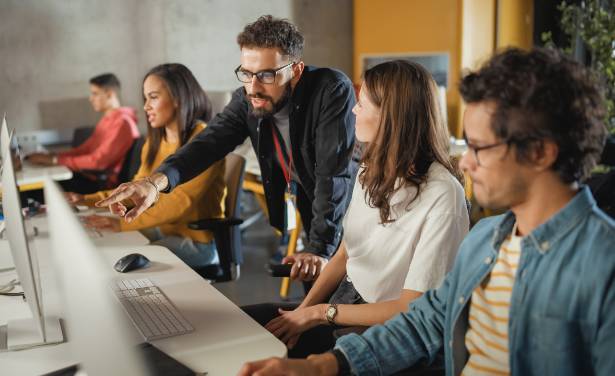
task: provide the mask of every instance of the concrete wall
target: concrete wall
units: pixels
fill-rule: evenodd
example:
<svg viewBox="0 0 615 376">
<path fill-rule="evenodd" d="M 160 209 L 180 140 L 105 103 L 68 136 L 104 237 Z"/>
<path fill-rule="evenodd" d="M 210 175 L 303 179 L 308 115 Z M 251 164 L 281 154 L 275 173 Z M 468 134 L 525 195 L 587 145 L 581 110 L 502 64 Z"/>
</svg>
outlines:
<svg viewBox="0 0 615 376">
<path fill-rule="evenodd" d="M 245 24 L 254 21 L 259 15 L 269 14 L 290 19 L 299 26 L 306 38 L 305 61 L 309 64 L 332 66 L 342 69 L 348 74 L 352 74 L 352 0 L 244 0 L 238 1 L 216 0 L 184 0 L 180 1 L 152 0 L 65 0 L 1 0 L 0 8 L 0 112 L 6 111 L 10 126 L 21 132 L 42 129 L 72 128 L 86 124 L 92 124 L 98 119 L 87 103 L 88 79 L 97 74 L 110 71 L 118 75 L 123 84 L 122 95 L 125 104 L 141 109 L 141 81 L 144 74 L 152 66 L 165 62 L 180 62 L 189 67 L 206 90 L 224 91 L 234 89 L 239 85 L 232 71 L 239 64 L 239 52 L 235 39 Z M 143 115 L 140 110 L 140 127 L 144 129 Z"/>
</svg>

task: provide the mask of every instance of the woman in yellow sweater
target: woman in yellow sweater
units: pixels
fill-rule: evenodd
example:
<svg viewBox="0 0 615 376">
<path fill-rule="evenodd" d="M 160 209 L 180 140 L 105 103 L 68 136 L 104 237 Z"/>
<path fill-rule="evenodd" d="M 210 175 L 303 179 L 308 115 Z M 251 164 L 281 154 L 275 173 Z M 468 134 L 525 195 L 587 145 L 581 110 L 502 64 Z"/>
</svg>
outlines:
<svg viewBox="0 0 615 376">
<path fill-rule="evenodd" d="M 221 160 L 195 178 L 177 188 L 168 194 L 162 193 L 157 203 L 133 221 L 128 223 L 118 218 L 98 216 L 94 215 L 86 218 L 86 224 L 99 230 L 112 231 L 128 231 L 139 230 L 155 244 L 167 247 L 191 267 L 197 267 L 219 262 L 212 233 L 208 231 L 196 231 L 188 228 L 188 223 L 205 218 L 219 218 L 223 216 L 225 195 L 224 170 L 224 160 Z M 211 103 L 190 70 L 181 64 L 164 64 L 155 67 L 148 72 L 143 81 L 144 108 L 147 117 L 148 135 L 141 154 L 141 166 L 133 180 L 143 179 L 151 174 L 162 162 L 206 127 L 205 121 L 211 119 Z M 68 194 L 70 202 L 94 206 L 95 202 L 107 197 L 113 190 L 109 190 L 86 195 Z"/>
</svg>

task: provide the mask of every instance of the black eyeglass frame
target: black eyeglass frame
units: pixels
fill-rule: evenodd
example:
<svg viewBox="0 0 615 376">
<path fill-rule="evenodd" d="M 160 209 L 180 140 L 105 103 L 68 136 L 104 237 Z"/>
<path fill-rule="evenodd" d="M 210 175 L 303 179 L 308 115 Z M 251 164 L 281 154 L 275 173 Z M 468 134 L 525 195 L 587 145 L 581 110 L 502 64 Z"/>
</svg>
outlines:
<svg viewBox="0 0 615 376">
<path fill-rule="evenodd" d="M 246 70 L 242 70 L 240 64 L 234 71 L 236 76 L 239 81 L 243 83 L 248 83 L 252 82 L 253 77 L 256 76 L 258 81 L 263 84 L 274 84 L 277 77 L 278 72 L 286 68 L 295 64 L 295 62 L 291 62 L 276 69 L 272 69 L 262 70 L 258 72 L 254 73 Z M 273 79 L 270 83 L 263 80 L 263 74 L 268 73 L 273 75 Z M 250 79 L 246 81 L 242 80 L 239 76 L 240 72 L 244 74 L 250 74 Z"/>
<path fill-rule="evenodd" d="M 513 142 L 509 140 L 502 141 L 495 143 L 487 145 L 482 146 L 478 146 L 471 144 L 468 140 L 464 134 L 463 138 L 469 151 L 472 151 L 475 160 L 478 166 L 482 166 L 481 165 L 478 153 L 480 151 L 486 150 L 494 148 L 498 146 L 505 145 L 509 146 Z"/>
</svg>

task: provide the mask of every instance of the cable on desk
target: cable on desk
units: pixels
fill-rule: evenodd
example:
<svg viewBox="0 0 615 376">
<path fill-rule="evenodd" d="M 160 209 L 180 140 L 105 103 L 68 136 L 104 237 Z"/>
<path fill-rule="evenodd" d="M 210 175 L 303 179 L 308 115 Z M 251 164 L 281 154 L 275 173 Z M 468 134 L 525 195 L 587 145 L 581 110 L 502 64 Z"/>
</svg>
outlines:
<svg viewBox="0 0 615 376">
<path fill-rule="evenodd" d="M 12 292 L 0 292 L 0 296 L 21 296 L 25 301 L 25 296 L 24 292 L 10 293 Z"/>
</svg>

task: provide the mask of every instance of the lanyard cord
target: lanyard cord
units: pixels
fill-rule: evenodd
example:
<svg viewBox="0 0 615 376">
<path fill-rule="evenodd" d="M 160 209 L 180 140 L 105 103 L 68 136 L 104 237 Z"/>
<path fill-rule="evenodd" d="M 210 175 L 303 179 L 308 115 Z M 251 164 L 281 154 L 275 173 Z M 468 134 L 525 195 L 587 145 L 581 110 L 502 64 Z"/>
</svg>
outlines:
<svg viewBox="0 0 615 376">
<path fill-rule="evenodd" d="M 275 130 L 273 124 L 271 124 L 271 127 L 274 144 L 276 149 L 278 158 L 281 166 L 284 177 L 288 185 L 290 186 L 290 182 L 292 167 L 293 158 L 292 157 L 292 150 L 289 151 L 289 159 L 288 168 L 287 168 L 285 159 Z"/>
</svg>

